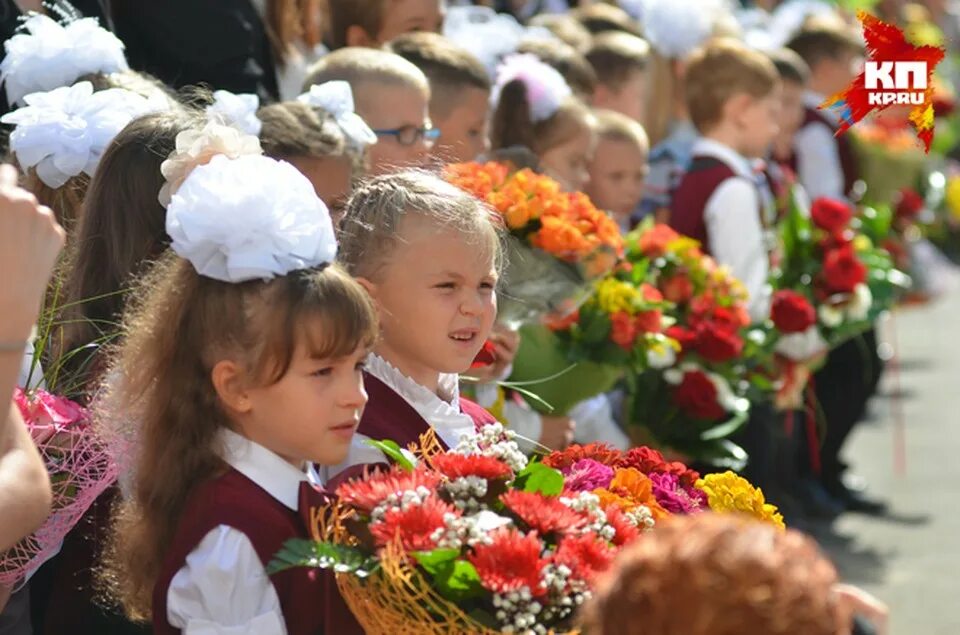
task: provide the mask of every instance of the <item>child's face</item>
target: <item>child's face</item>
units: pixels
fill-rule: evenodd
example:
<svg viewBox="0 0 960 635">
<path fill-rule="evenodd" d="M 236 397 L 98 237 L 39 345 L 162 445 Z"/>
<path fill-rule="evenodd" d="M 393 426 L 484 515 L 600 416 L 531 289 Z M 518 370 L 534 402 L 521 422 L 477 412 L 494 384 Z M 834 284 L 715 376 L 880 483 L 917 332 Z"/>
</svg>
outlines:
<svg viewBox="0 0 960 635">
<path fill-rule="evenodd" d="M 305 461 L 312 461 L 322 465 L 334 465 L 344 461 L 367 399 L 362 377 L 362 363 L 368 353 L 366 347 L 360 347 L 345 357 L 338 359 L 317 359 L 312 357 L 306 343 L 300 343 L 294 352 L 290 367 L 280 380 L 270 385 L 244 388 L 238 395 L 240 410 L 235 418 L 240 433 L 297 465 Z"/>
<path fill-rule="evenodd" d="M 491 332 L 496 313 L 496 271 L 492 255 L 474 240 L 453 229 L 438 228 L 431 220 L 413 215 L 405 217 L 400 226 L 400 243 L 389 257 L 376 281 L 365 281 L 379 308 L 381 324 L 381 339 L 376 349 L 378 353 L 420 384 L 431 388 L 435 386 L 439 373 L 462 373 L 468 369 Z"/>
<path fill-rule="evenodd" d="M 350 193 L 352 182 L 352 164 L 349 158 L 345 156 L 335 157 L 305 157 L 289 157 L 287 161 L 293 165 L 309 179 L 315 190 L 317 195 L 327 206 L 336 226 L 342 213 L 344 204 Z"/>
<path fill-rule="evenodd" d="M 593 105 L 598 108 L 613 110 L 642 123 L 645 115 L 645 101 L 647 97 L 647 76 L 645 72 L 637 70 L 633 72 L 621 86 L 616 90 L 610 87 L 598 84 L 593 100 Z"/>
<path fill-rule="evenodd" d="M 381 27 L 376 40 L 381 44 L 388 42 L 398 36 L 409 32 L 420 31 L 441 32 L 444 15 L 444 0 L 385 0 Z"/>
<path fill-rule="evenodd" d="M 420 129 L 430 124 L 427 96 L 414 87 L 399 85 L 381 85 L 365 84 L 356 89 L 359 96 L 357 112 L 374 131 L 395 130 L 407 128 Z M 425 166 L 432 143 L 421 134 L 413 144 L 405 145 L 397 135 L 378 133 L 378 142 L 369 147 L 368 154 L 371 177 L 405 168 Z"/>
<path fill-rule="evenodd" d="M 642 148 L 633 143 L 618 139 L 610 139 L 600 138 L 589 166 L 589 178 L 585 191 L 597 207 L 609 211 L 618 219 L 628 219 L 641 200 L 647 168 L 647 157 Z"/>
<path fill-rule="evenodd" d="M 736 115 L 741 142 L 737 150 L 747 158 L 759 158 L 767 155 L 780 130 L 779 124 L 781 117 L 782 101 L 779 85 L 772 93 L 762 98 L 750 98 L 744 101 L 745 106 Z"/>
<path fill-rule="evenodd" d="M 584 129 L 571 139 L 544 152 L 539 156 L 540 166 L 544 173 L 558 181 L 565 190 L 570 192 L 581 191 L 589 179 L 588 164 L 596 142 L 594 133 L 588 129 Z"/>
<path fill-rule="evenodd" d="M 435 113 L 436 109 L 431 110 L 434 125 L 440 130 L 440 135 L 435 144 L 433 155 L 445 162 L 469 162 L 489 150 L 489 141 L 487 131 L 487 123 L 489 108 L 489 91 L 474 87 L 468 87 L 461 90 L 459 99 L 447 116 L 442 118 Z"/>
</svg>

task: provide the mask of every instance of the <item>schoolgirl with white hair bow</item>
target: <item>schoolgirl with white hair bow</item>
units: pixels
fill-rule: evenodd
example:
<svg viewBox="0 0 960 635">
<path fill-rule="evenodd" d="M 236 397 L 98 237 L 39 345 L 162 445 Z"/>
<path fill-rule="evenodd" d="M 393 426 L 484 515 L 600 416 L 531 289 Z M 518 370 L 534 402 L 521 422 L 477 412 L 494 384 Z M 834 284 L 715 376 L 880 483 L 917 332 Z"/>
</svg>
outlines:
<svg viewBox="0 0 960 635">
<path fill-rule="evenodd" d="M 125 336 L 109 374 L 120 378 L 100 408 L 108 414 L 137 413 L 132 496 L 126 500 L 115 524 L 112 578 L 118 598 L 132 617 L 152 619 L 154 633 L 224 632 L 305 635 L 322 631 L 325 616 L 321 593 L 323 582 L 302 570 L 266 576 L 265 565 L 287 539 L 309 536 L 309 509 L 320 504 L 308 464 L 331 465 L 344 460 L 365 402 L 361 368 L 377 333 L 376 313 L 364 289 L 333 262 L 338 249 L 330 216 L 308 180 L 291 165 L 260 155 L 256 138 L 230 144 L 217 123 L 186 137 L 162 170 L 169 182 L 166 227 L 173 248 L 141 283 L 139 301 L 127 314 Z M 230 147 L 229 155 L 214 150 Z"/>
</svg>

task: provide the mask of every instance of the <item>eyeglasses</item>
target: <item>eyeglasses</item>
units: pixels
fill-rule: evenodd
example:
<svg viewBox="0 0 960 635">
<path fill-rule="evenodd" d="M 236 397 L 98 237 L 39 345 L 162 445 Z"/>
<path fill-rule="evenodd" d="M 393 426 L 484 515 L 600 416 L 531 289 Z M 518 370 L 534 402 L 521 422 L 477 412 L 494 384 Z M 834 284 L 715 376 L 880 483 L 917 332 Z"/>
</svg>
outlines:
<svg viewBox="0 0 960 635">
<path fill-rule="evenodd" d="M 399 128 L 387 129 L 374 129 L 373 132 L 378 135 L 393 136 L 401 146 L 411 146 L 423 140 L 431 144 L 440 136 L 440 130 L 430 125 L 419 127 L 411 125 L 407 125 Z"/>
</svg>

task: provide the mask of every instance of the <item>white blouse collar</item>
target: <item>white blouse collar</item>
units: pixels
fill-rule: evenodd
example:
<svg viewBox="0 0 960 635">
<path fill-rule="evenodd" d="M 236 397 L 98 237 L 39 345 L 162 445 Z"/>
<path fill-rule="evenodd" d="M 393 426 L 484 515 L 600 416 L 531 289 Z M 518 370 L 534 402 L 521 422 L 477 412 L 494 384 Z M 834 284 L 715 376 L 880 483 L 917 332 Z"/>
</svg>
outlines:
<svg viewBox="0 0 960 635">
<path fill-rule="evenodd" d="M 420 416 L 430 424 L 445 443 L 450 447 L 456 446 L 460 439 L 460 435 L 474 433 L 475 425 L 471 417 L 461 412 L 459 400 L 459 378 L 458 374 L 441 373 L 438 386 L 442 398 L 403 373 L 398 369 L 380 356 L 371 353 L 366 360 L 366 370 L 398 394 L 414 408 Z"/>
<path fill-rule="evenodd" d="M 268 449 L 224 427 L 220 432 L 224 460 L 233 468 L 255 483 L 282 504 L 294 511 L 298 509 L 300 483 L 308 478 L 303 469 L 299 469 Z"/>
</svg>

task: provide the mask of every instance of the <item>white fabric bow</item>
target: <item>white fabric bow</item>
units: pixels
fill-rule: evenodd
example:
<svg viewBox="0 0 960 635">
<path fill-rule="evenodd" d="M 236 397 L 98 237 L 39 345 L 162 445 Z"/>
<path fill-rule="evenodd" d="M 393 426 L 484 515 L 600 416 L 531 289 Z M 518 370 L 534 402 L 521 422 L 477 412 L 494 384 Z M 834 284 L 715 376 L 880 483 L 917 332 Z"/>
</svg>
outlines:
<svg viewBox="0 0 960 635">
<path fill-rule="evenodd" d="M 259 97 L 255 94 L 236 94 L 223 90 L 213 92 L 215 102 L 206 108 L 206 113 L 208 117 L 224 125 L 234 126 L 244 133 L 259 137 L 262 127 L 262 123 L 256 115 L 260 105 Z"/>
<path fill-rule="evenodd" d="M 38 177 L 51 188 L 59 188 L 71 178 L 82 172 L 92 176 L 105 149 L 115 136 L 134 118 L 158 110 L 158 103 L 126 89 L 110 89 L 94 92 L 91 82 L 80 82 L 72 86 L 58 88 L 49 92 L 28 94 L 24 99 L 27 105 L 0 118 L 0 122 L 16 126 L 10 137 L 10 146 L 24 171 L 34 167 Z"/>
<path fill-rule="evenodd" d="M 665 57 L 673 59 L 684 59 L 709 39 L 717 23 L 724 14 L 726 7 L 722 0 L 643 0 L 640 19 L 646 38 L 654 49 Z"/>
<path fill-rule="evenodd" d="M 44 14 L 32 14 L 22 25 L 23 32 L 18 33 L 4 43 L 6 56 L 0 64 L 0 81 L 5 83 L 9 104 L 18 104 L 28 94 L 47 91 L 72 84 L 83 75 L 100 72 L 111 73 L 128 70 L 128 65 L 124 55 L 124 45 L 113 33 L 101 27 L 95 18 L 83 18 L 63 25 Z"/>
<path fill-rule="evenodd" d="M 190 261 L 200 275 L 232 283 L 258 279 L 267 280 L 295 271 L 334 262 L 337 250 L 332 222 L 326 206 L 317 196 L 309 180 L 290 164 L 258 155 L 243 155 L 233 159 L 218 154 L 208 163 L 195 168 L 173 195 L 167 210 L 166 231 L 172 240 L 171 247 L 180 256 Z"/>
<path fill-rule="evenodd" d="M 345 81 L 332 81 L 312 86 L 309 91 L 299 96 L 296 100 L 315 108 L 320 108 L 332 115 L 344 134 L 355 148 L 362 149 L 377 142 L 377 136 L 364 120 L 356 114 L 352 90 L 349 83 Z"/>
<path fill-rule="evenodd" d="M 496 79 L 491 95 L 491 102 L 494 107 L 498 104 L 503 87 L 511 81 L 518 80 L 525 84 L 531 120 L 538 123 L 552 117 L 560 108 L 564 100 L 572 95 L 572 90 L 559 72 L 532 54 L 515 54 L 505 58 L 498 68 Z"/>
</svg>

